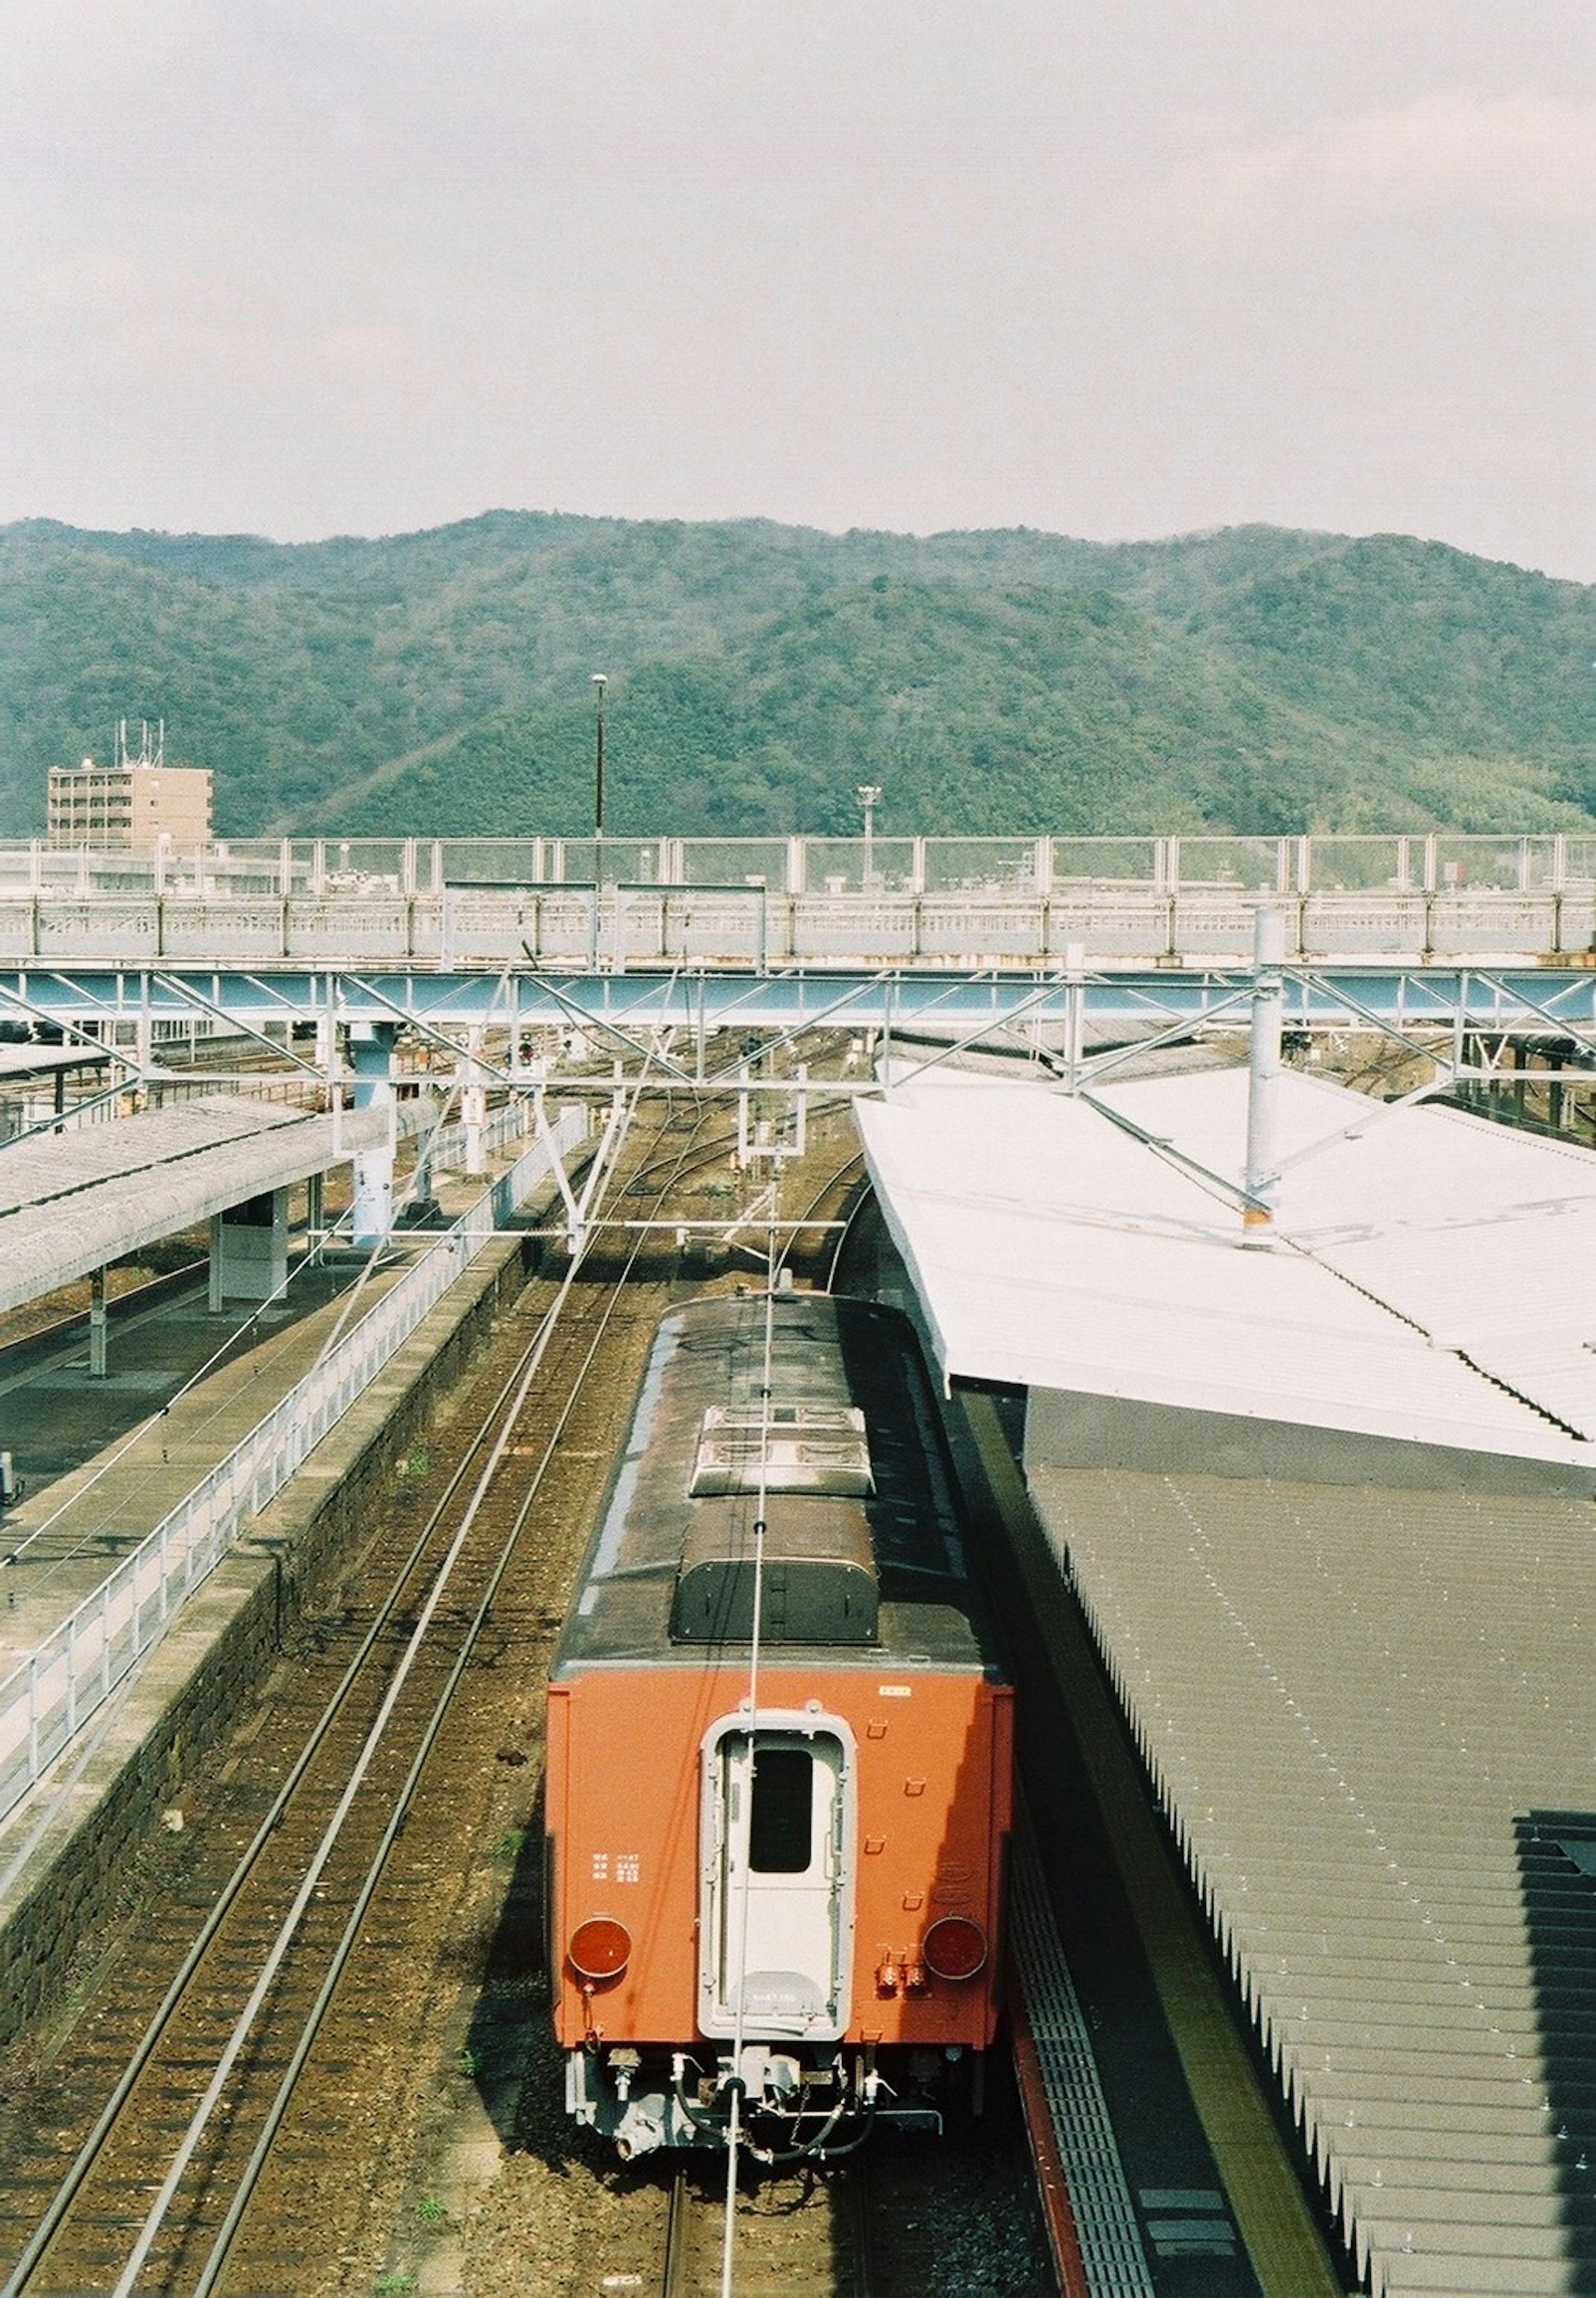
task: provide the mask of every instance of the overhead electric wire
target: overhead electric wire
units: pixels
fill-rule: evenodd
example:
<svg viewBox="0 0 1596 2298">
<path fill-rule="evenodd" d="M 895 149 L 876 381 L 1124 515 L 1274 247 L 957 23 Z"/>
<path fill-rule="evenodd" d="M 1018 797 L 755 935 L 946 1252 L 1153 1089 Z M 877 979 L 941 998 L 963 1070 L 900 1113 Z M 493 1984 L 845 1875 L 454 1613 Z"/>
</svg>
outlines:
<svg viewBox="0 0 1596 2298">
<path fill-rule="evenodd" d="M 748 1933 L 752 1893 L 751 1866 L 753 1805 L 757 1762 L 763 1585 L 767 1506 L 773 1373 L 775 1277 L 773 1241 L 764 1303 L 759 1462 L 757 1482 L 748 1675 L 748 1789 L 742 1799 L 741 1857 L 734 1871 L 740 1874 L 740 1899 L 727 2144 L 726 2181 L 720 2286 L 721 2298 L 732 2298 L 736 2186 L 741 2125 L 742 2064 L 745 2035 Z"/>
<path fill-rule="evenodd" d="M 590 1228 L 579 1241 L 555 1300 L 544 1312 L 530 1346 L 500 1388 L 484 1426 L 500 1424 L 492 1449 L 356 1767 L 273 1948 L 138 2237 L 114 2297 L 128 2298 L 196 2145 L 285 1954 L 387 1720 L 510 1434 L 596 1232 Z M 21 2298 L 57 2235 L 203 1960 L 328 1732 L 396 1605 L 407 1580 L 480 1452 L 480 1439 L 468 1452 L 412 1547 L 384 1603 L 254 1838 L 212 1908 L 71 2169 L 0 2293 L 0 2298 Z M 195 2298 L 213 2290 L 333 1992 L 413 1794 L 425 1760 L 505 1570 L 625 1281 L 641 1249 L 641 1237 L 628 1255 L 502 1551 L 390 1820 L 322 1988 L 206 2268 Z M 609 1165 L 601 1185 L 612 1178 L 619 1145 L 637 1112 L 643 1079 L 618 1101 L 597 1162 Z"/>
</svg>

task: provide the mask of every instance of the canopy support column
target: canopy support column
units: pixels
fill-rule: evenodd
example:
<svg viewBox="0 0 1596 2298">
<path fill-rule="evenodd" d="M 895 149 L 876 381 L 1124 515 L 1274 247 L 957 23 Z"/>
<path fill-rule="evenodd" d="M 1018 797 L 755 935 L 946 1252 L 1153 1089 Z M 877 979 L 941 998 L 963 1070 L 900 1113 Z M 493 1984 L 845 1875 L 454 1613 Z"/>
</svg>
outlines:
<svg viewBox="0 0 1596 2298">
<path fill-rule="evenodd" d="M 107 1270 L 103 1265 L 91 1272 L 88 1334 L 88 1372 L 91 1378 L 107 1377 Z"/>
<path fill-rule="evenodd" d="M 395 1103 L 391 1072 L 398 1025 L 386 1022 L 353 1022 L 349 1027 L 349 1047 L 354 1077 L 354 1108 L 385 1108 L 390 1120 L 387 1143 L 380 1148 L 357 1152 L 353 1162 L 352 1237 L 357 1249 L 372 1250 L 386 1239 L 393 1227 L 394 1139 L 393 1122 Z"/>
</svg>

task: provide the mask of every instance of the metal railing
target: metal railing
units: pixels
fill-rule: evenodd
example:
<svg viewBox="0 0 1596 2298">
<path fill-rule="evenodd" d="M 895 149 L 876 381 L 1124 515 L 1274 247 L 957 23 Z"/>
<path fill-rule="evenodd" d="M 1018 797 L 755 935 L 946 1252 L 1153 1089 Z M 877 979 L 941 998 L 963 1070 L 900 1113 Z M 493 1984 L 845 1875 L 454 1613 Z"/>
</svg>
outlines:
<svg viewBox="0 0 1596 2298">
<path fill-rule="evenodd" d="M 286 1484 L 320 1440 L 351 1406 L 538 1180 L 552 1170 L 549 1149 L 540 1141 L 475 1203 L 355 1329 L 346 1335 L 148 1535 L 66 1620 L 0 1683 L 0 1818 L 10 1811 L 160 1640 L 187 1599 L 227 1553 L 244 1528 Z M 590 1129 L 585 1110 L 566 1108 L 550 1129 L 561 1157 L 579 1147 Z"/>
<path fill-rule="evenodd" d="M 484 1156 L 500 1152 L 525 1136 L 535 1121 L 531 1096 L 519 1095 L 503 1104 L 485 1118 L 480 1128 L 480 1149 Z M 469 1153 L 469 1130 L 463 1122 L 456 1121 L 436 1130 L 427 1153 L 434 1167 L 461 1170 Z M 564 1142 L 558 1126 L 551 1128 L 558 1142 Z"/>
<path fill-rule="evenodd" d="M 54 903 L 161 900 L 193 913 L 219 903 L 234 913 L 258 904 L 255 930 L 270 938 L 281 903 L 400 904 L 438 899 L 447 889 L 542 889 L 625 883 L 679 888 L 759 887 L 784 896 L 915 895 L 1048 896 L 1082 886 L 1173 896 L 1200 889 L 1277 895 L 1589 892 L 1596 880 L 1596 834 L 1576 832 L 1315 835 L 1258 838 L 1231 836 L 750 838 L 219 839 L 203 846 L 137 854 L 55 849 L 37 840 L 0 846 L 0 904 L 45 895 Z"/>
<path fill-rule="evenodd" d="M 1293 892 L 1187 886 L 1175 892 L 1104 882 L 1057 884 L 1049 894 L 974 891 L 778 893 L 765 888 L 641 887 L 633 882 L 525 888 L 451 887 L 437 896 L 190 905 L 111 896 L 96 900 L 0 897 L 0 969 L 206 967 L 259 972 L 319 967 L 455 972 L 536 965 L 569 972 L 616 971 L 631 967 L 722 965 L 759 972 L 792 965 L 915 965 L 929 968 L 1063 963 L 1076 947 L 1091 964 L 1245 963 L 1251 954 L 1254 910 L 1265 900 L 1286 916 L 1287 959 L 1304 963 L 1397 958 L 1416 963 L 1588 956 L 1596 933 L 1596 880 L 1555 889 L 1455 887 L 1435 889 Z"/>
<path fill-rule="evenodd" d="M 1096 964 L 1245 960 L 1259 902 L 1281 905 L 1288 919 L 1288 955 L 1297 961 L 1585 956 L 1596 934 L 1596 835 L 1426 836 L 799 839 L 221 840 L 190 851 L 117 855 L 0 846 L 0 964 L 382 965 L 448 971 L 533 963 L 577 971 L 701 963 L 748 968 L 836 963 L 941 965 L 1062 963 L 1075 946 Z"/>
</svg>

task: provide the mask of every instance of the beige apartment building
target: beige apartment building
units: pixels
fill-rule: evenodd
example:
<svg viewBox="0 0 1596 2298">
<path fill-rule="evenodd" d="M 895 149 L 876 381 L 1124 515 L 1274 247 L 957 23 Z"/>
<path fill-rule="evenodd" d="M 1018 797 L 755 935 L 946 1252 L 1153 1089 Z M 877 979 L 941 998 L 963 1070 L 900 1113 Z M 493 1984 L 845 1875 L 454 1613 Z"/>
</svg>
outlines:
<svg viewBox="0 0 1596 2298">
<path fill-rule="evenodd" d="M 87 758 L 76 768 L 51 768 L 48 779 L 48 838 L 51 847 L 150 854 L 164 840 L 175 850 L 190 849 L 211 839 L 212 774 L 209 769 L 170 767 L 164 764 L 164 728 L 153 746 L 147 726 L 139 755 L 129 754 L 125 725 L 118 729 L 115 765 L 103 767 Z"/>
</svg>

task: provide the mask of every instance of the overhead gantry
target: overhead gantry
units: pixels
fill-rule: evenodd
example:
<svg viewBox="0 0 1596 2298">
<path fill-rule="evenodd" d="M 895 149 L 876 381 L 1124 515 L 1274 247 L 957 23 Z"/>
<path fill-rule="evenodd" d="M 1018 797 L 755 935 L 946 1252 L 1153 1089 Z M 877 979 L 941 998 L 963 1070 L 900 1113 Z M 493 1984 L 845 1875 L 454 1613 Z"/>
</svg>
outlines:
<svg viewBox="0 0 1596 2298">
<path fill-rule="evenodd" d="M 1162 969 L 1094 965 L 1074 952 L 1060 967 L 706 967 L 617 971 L 262 967 L 194 969 L 39 965 L 0 972 L 0 1013 L 110 1061 L 110 1070 L 90 1099 L 109 1102 L 192 1078 L 162 1059 L 165 1042 L 194 1030 L 229 1037 L 250 1059 L 329 1094 L 350 1087 L 362 1105 L 378 1096 L 401 1036 L 440 1056 L 465 1093 L 534 1090 L 546 1079 L 550 1046 L 561 1053 L 559 1090 L 610 1095 L 619 1074 L 710 1095 L 748 1091 L 748 1063 L 760 1057 L 759 1091 L 795 1093 L 798 1082 L 769 1075 L 771 1059 L 815 1031 L 868 1041 L 871 1053 L 934 1063 L 980 1045 L 1043 1059 L 1064 1084 L 1085 1086 L 1151 1046 L 1245 1028 L 1256 982 L 1255 964 Z M 1596 968 L 1543 965 L 1304 964 L 1271 955 L 1285 1033 L 1367 1031 L 1426 1050 L 1443 1075 L 1439 1087 L 1501 1073 L 1484 1048 L 1491 1040 L 1556 1040 L 1596 1064 Z M 881 1089 L 862 1073 L 827 1087 L 846 1093 Z"/>
</svg>

